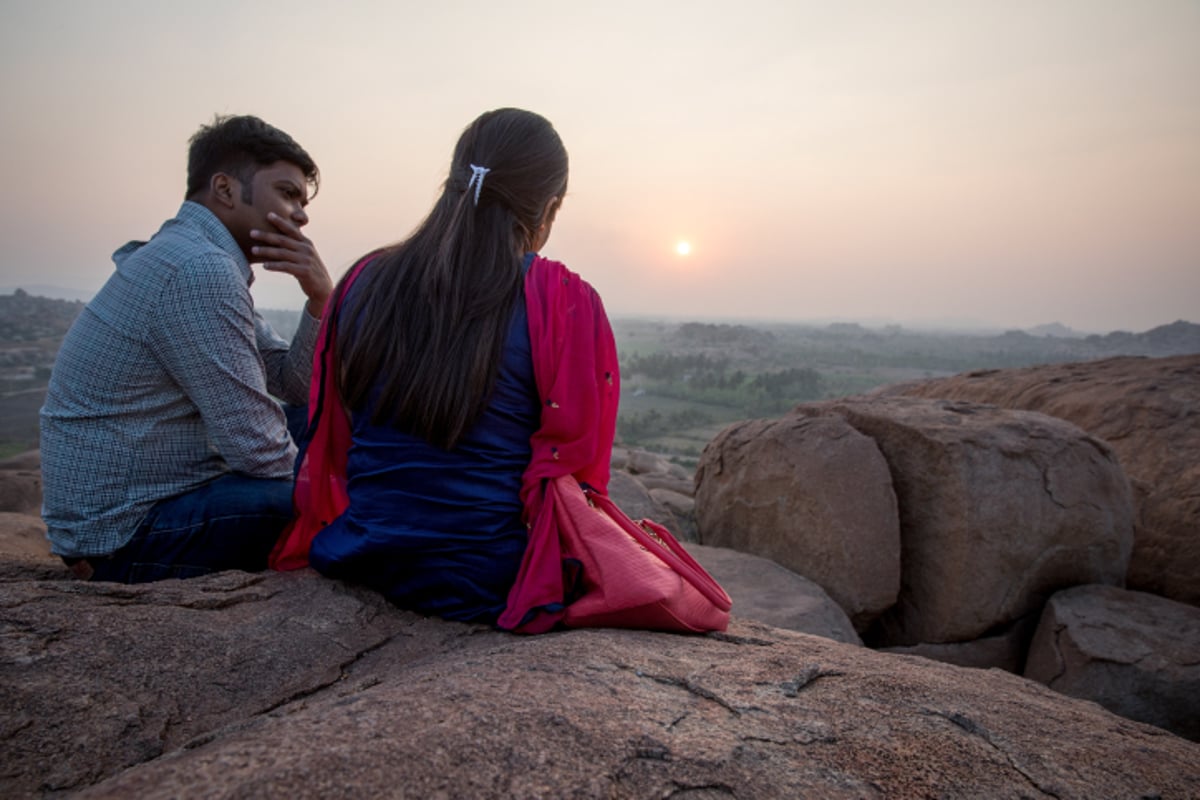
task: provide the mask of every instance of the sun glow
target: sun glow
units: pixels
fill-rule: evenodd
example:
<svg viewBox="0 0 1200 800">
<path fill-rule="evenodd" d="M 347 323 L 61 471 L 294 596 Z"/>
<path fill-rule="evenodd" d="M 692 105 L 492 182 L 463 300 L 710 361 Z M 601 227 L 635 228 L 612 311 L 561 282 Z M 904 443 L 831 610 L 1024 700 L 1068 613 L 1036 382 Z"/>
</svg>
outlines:
<svg viewBox="0 0 1200 800">
<path fill-rule="evenodd" d="M 676 244 L 675 249 L 676 253 L 680 256 L 686 256 L 690 254 L 692 248 L 690 242 L 681 240 Z"/>
</svg>

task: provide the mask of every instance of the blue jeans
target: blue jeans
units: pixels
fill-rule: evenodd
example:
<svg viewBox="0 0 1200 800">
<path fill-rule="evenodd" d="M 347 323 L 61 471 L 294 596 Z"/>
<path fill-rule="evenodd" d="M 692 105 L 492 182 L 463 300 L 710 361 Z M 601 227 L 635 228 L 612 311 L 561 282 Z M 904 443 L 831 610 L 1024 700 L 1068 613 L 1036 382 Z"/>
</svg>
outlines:
<svg viewBox="0 0 1200 800">
<path fill-rule="evenodd" d="M 129 543 L 108 557 L 86 559 L 93 570 L 91 580 L 136 583 L 172 578 L 188 578 L 228 569 L 259 571 L 266 568 L 268 556 L 282 530 L 292 518 L 292 481 L 288 479 L 264 479 L 229 473 L 185 494 L 158 502 L 151 510 Z"/>
</svg>

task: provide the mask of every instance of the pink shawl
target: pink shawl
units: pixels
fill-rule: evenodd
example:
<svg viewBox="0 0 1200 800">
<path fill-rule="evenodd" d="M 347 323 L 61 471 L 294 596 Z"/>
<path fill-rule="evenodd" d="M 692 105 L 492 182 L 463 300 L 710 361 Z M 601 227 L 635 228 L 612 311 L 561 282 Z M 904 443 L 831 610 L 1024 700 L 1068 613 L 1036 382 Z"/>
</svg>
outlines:
<svg viewBox="0 0 1200 800">
<path fill-rule="evenodd" d="M 568 474 L 600 493 L 606 493 L 619 396 L 619 378 L 616 349 L 612 331 L 598 294 L 583 280 L 560 263 L 536 257 L 524 283 L 535 379 L 542 404 L 540 427 L 531 438 L 532 459 L 524 474 L 521 495 L 530 536 L 520 570 L 508 597 L 507 607 L 496 624 L 518 633 L 540 633 L 550 629 L 562 618 L 566 588 L 552 499 L 545 494 L 545 481 Z"/>
</svg>

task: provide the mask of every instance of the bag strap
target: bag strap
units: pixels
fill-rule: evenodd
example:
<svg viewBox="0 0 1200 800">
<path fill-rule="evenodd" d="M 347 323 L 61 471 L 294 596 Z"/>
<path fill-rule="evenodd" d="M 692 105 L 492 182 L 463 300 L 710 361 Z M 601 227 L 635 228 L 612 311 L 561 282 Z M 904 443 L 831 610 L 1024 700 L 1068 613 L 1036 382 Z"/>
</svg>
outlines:
<svg viewBox="0 0 1200 800">
<path fill-rule="evenodd" d="M 610 497 L 582 483 L 581 488 L 588 501 L 620 525 L 638 544 L 658 554 L 672 569 L 722 611 L 729 611 L 733 605 L 730 597 L 708 572 L 691 556 L 665 527 L 651 520 L 643 519 L 640 525 L 628 517 Z"/>
</svg>

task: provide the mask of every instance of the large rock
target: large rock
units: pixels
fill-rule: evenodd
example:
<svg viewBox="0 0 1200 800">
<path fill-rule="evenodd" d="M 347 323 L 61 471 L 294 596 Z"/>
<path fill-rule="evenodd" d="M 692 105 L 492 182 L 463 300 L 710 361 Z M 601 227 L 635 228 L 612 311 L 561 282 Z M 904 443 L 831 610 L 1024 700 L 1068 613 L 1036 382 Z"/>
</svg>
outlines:
<svg viewBox="0 0 1200 800">
<path fill-rule="evenodd" d="M 621 471 L 612 471 L 608 488 L 610 497 L 626 515 L 635 520 L 646 518 L 662 524 L 679 540 L 688 541 L 694 537 L 689 536 L 687 526 L 681 523 L 669 509 L 655 499 L 639 480 L 629 473 Z"/>
<path fill-rule="evenodd" d="M 794 415 L 776 420 L 754 420 L 729 426 L 704 449 L 696 474 L 696 515 L 701 543 L 757 554 L 817 583 L 843 608 L 859 631 L 896 602 L 900 584 L 900 527 L 889 469 L 875 444 L 841 419 L 832 416 L 812 419 Z"/>
<path fill-rule="evenodd" d="M 26 558 L 47 559 L 51 557 L 49 541 L 46 536 L 46 526 L 40 517 L 20 513 L 0 512 L 0 554 L 13 555 Z"/>
<path fill-rule="evenodd" d="M 1030 650 L 1024 675 L 1065 694 L 1097 702 L 1116 713 L 1170 730 L 1181 736 L 1200 741 L 1200 608 L 1153 595 L 1105 586 L 1081 586 L 1055 594 L 1047 604 Z"/>
<path fill-rule="evenodd" d="M 637 475 L 639 482 L 652 492 L 656 490 L 669 491 L 692 498 L 694 494 L 694 482 L 692 476 L 682 477 L 672 473 L 665 474 L 655 474 Z"/>
<path fill-rule="evenodd" d="M 0 461 L 0 471 L 12 470 L 23 471 L 40 471 L 41 462 L 39 449 L 32 449 L 7 458 Z"/>
<path fill-rule="evenodd" d="M 1200 354 L 1166 358 L 1115 358 L 1094 362 L 1053 365 L 1022 369 L 982 371 L 888 388 L 885 392 L 992 403 L 1004 407 L 1038 411 L 1065 419 L 1111 444 L 1134 487 L 1137 504 L 1136 537 L 1128 575 L 1128 586 L 1200 606 Z"/>
<path fill-rule="evenodd" d="M 1071 424 L 1049 416 L 961 402 L 876 397 L 798 406 L 796 413 L 816 420 L 836 415 L 873 440 L 888 463 L 898 502 L 902 543 L 902 587 L 897 604 L 883 616 L 868 642 L 879 645 L 960 642 L 976 639 L 1040 609 L 1048 597 L 1060 588 L 1089 583 L 1123 584 L 1133 537 L 1133 511 L 1128 482 L 1109 447 Z"/>
<path fill-rule="evenodd" d="M 72 581 L 60 561 L 35 568 L 8 561 L 0 579 L 0 795 L 8 798 L 78 789 L 170 751 L 231 724 L 243 723 L 340 681 L 347 665 L 371 649 L 421 622 L 396 614 L 377 596 L 308 575 L 228 572 L 200 579 L 134 586 Z"/>
<path fill-rule="evenodd" d="M 236 573 L 136 587 L 65 582 L 44 571 L 0 580 L 5 656 L 0 662 L 0 796 L 19 797 L 73 790 L 80 798 L 255 797 L 323 798 L 410 797 L 978 797 L 999 798 L 1190 797 L 1200 783 L 1200 746 L 1000 671 L 964 670 L 739 621 L 727 633 L 702 637 L 626 631 L 586 630 L 522 638 L 479 627 L 421 619 L 310 573 L 252 576 Z"/>
<path fill-rule="evenodd" d="M 858 645 L 863 644 L 846 614 L 819 585 L 767 559 L 729 549 L 689 543 L 687 550 L 721 585 L 732 599 L 734 612 L 739 619 L 752 620 L 773 626 Z"/>
<path fill-rule="evenodd" d="M 1002 669 L 1015 674 L 1022 674 L 1024 669 L 1031 639 L 1038 623 L 1038 614 L 1032 613 L 1016 622 L 988 635 L 970 641 L 945 643 L 923 643 L 906 646 L 893 646 L 878 648 L 885 652 L 918 656 L 959 666 L 986 669 L 993 668 Z"/>
<path fill-rule="evenodd" d="M 18 468 L 14 469 L 0 469 L 0 512 L 20 513 L 35 515 L 39 514 L 42 500 L 42 483 L 40 469 L 31 469 Z"/>
<path fill-rule="evenodd" d="M 685 541 L 694 542 L 698 540 L 698 532 L 695 520 L 695 499 L 689 494 L 683 494 L 669 489 L 647 487 L 649 496 L 674 517 L 679 527 L 677 537 Z"/>
<path fill-rule="evenodd" d="M 648 517 L 665 525 L 679 540 L 693 542 L 697 539 L 693 496 L 693 480 L 690 472 L 660 455 L 632 448 L 614 447 L 612 454 L 612 475 L 609 487 L 610 496 L 633 518 Z"/>
</svg>

